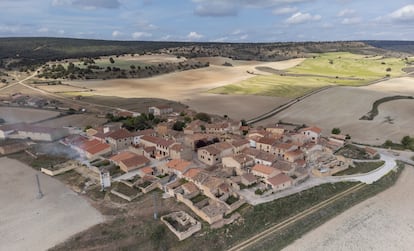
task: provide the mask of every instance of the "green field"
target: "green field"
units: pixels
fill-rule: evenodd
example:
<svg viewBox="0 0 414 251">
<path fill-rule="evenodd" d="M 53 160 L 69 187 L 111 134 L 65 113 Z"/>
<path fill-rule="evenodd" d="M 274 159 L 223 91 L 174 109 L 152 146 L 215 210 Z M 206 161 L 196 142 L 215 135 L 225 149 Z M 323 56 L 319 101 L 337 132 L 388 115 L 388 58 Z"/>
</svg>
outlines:
<svg viewBox="0 0 414 251">
<path fill-rule="evenodd" d="M 405 61 L 397 58 L 385 58 L 378 56 L 377 57 L 340 52 L 342 53 L 330 53 L 316 54 L 295 67 L 294 67 L 285 72 L 292 75 L 259 75 L 237 83 L 224 86 L 210 90 L 209 93 L 224 94 L 233 94 L 256 95 L 274 96 L 294 98 L 301 96 L 313 90 L 330 85 L 357 86 L 361 86 L 376 80 L 383 78 L 388 74 L 389 77 L 396 77 L 405 74 L 401 69 L 405 67 Z"/>
</svg>

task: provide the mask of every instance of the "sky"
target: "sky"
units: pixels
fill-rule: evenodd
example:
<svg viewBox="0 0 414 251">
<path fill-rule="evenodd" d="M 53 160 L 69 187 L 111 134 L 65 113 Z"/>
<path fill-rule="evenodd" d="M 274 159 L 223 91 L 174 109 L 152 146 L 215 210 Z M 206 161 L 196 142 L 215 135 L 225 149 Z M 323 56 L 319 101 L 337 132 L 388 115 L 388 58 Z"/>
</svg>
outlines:
<svg viewBox="0 0 414 251">
<path fill-rule="evenodd" d="M 118 40 L 185 41 L 232 42 L 326 41 L 347 40 L 414 40 L 414 0 L 404 0 L 381 1 L 377 0 L 0 0 L 0 37 L 64 37 Z"/>
</svg>

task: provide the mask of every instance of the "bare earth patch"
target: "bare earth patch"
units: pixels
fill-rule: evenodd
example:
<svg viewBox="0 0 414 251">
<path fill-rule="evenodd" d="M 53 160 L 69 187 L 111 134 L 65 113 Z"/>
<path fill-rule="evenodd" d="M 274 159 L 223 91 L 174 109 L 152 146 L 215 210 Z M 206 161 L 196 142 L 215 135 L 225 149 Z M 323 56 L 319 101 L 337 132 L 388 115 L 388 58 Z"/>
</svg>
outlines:
<svg viewBox="0 0 414 251">
<path fill-rule="evenodd" d="M 236 65 L 232 67 L 227 66 L 211 65 L 210 67 L 162 75 L 144 79 L 93 80 L 89 81 L 72 81 L 67 83 L 72 85 L 84 87 L 95 90 L 84 95 L 91 95 L 114 96 L 126 98 L 153 97 L 178 101 L 188 105 L 194 109 L 215 114 L 224 114 L 237 119 L 246 118 L 266 112 L 283 103 L 288 99 L 284 98 L 251 96 L 225 95 L 214 95 L 205 93 L 210 89 L 229 84 L 253 77 L 254 75 L 247 73 L 247 71 L 256 72 L 255 66 L 266 66 L 281 70 L 289 68 L 301 63 L 304 59 L 300 59 L 302 58 L 276 62 L 246 62 L 230 61 Z M 227 60 L 222 58 L 205 58 L 202 60 L 214 60 L 214 62 L 221 62 Z"/>
<path fill-rule="evenodd" d="M 329 135 L 332 128 L 339 127 L 344 134 L 350 134 L 353 141 L 374 144 L 382 144 L 388 139 L 399 142 L 403 136 L 412 134 L 412 125 L 414 122 L 414 101 L 410 100 L 390 101 L 379 106 L 379 114 L 373 121 L 359 120 L 364 114 L 371 110 L 373 103 L 380 98 L 393 95 L 395 93 L 377 90 L 370 90 L 366 88 L 342 87 L 334 87 L 316 94 L 299 102 L 286 110 L 260 123 L 263 124 L 275 123 L 279 120 L 301 124 L 315 125 L 321 127 L 325 135 Z"/>
<path fill-rule="evenodd" d="M 0 107 L 0 118 L 1 118 L 5 119 L 6 123 L 14 123 L 23 122 L 30 123 L 35 122 L 54 117 L 59 115 L 59 112 L 51 111 L 36 109 L 25 108 L 9 107 Z"/>
<path fill-rule="evenodd" d="M 396 78 L 385 81 L 379 82 L 379 83 L 363 87 L 360 87 L 363 89 L 377 91 L 392 93 L 398 94 L 401 95 L 414 95 L 414 78 L 407 77 L 403 77 L 401 78 Z"/>
<path fill-rule="evenodd" d="M 88 114 L 74 114 L 76 115 L 71 115 L 58 118 L 45 121 L 37 124 L 37 125 L 55 128 L 66 127 L 84 127 L 89 125 L 90 126 L 97 127 L 107 122 L 107 118 L 99 118 L 94 115 Z"/>
<path fill-rule="evenodd" d="M 414 240 L 412 237 L 414 233 L 414 216 L 413 212 L 414 204 L 414 194 L 411 192 L 414 188 L 414 170 L 412 166 L 407 166 L 397 182 L 394 186 L 376 196 L 365 201 L 357 205 L 310 232 L 283 250 L 289 251 L 292 250 L 317 250 L 319 251 L 338 250 L 411 250 L 414 245 Z"/>
<path fill-rule="evenodd" d="M 63 241 L 75 234 L 103 221 L 104 219 L 99 212 L 90 206 L 85 200 L 58 181 L 41 173 L 39 176 L 44 197 L 40 200 L 36 198 L 37 192 L 35 177 L 36 171 L 19 161 L 7 158 L 0 158 L 0 216 L 0 241 L 2 250 L 46 250 Z"/>
<path fill-rule="evenodd" d="M 258 116 L 275 108 L 289 101 L 291 99 L 266 96 L 244 95 L 231 95 L 209 94 L 201 94 L 194 97 L 181 101 L 188 105 L 193 109 L 202 112 L 221 115 L 228 115 L 232 119 L 236 120 L 247 119 Z"/>
</svg>

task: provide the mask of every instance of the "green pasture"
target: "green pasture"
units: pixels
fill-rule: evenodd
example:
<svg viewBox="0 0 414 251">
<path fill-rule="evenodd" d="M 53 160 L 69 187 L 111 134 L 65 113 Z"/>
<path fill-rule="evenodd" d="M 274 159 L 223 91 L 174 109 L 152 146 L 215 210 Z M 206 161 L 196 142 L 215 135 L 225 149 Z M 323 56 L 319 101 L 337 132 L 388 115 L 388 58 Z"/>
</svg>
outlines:
<svg viewBox="0 0 414 251">
<path fill-rule="evenodd" d="M 405 67 L 406 63 L 403 59 L 395 58 L 385 58 L 381 56 L 358 55 L 349 53 L 342 52 L 340 53 L 329 53 L 315 54 L 300 64 L 286 71 L 287 73 L 300 74 L 304 76 L 282 76 L 278 74 L 268 75 L 258 75 L 243 81 L 209 90 L 210 93 L 221 94 L 263 95 L 293 98 L 301 96 L 313 90 L 330 85 L 357 86 L 361 86 L 382 78 L 386 76 L 395 77 L 405 74 L 401 69 Z"/>
</svg>

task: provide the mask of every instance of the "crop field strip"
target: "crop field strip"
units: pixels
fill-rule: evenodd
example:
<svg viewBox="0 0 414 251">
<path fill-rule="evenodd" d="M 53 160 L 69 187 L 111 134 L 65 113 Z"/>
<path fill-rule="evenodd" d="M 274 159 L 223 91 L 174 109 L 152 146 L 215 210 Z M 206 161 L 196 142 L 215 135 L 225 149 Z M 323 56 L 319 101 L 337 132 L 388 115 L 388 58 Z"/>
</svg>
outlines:
<svg viewBox="0 0 414 251">
<path fill-rule="evenodd" d="M 307 59 L 302 63 L 286 71 L 281 71 L 267 67 L 257 69 L 269 73 L 275 73 L 272 75 L 259 75 L 240 82 L 216 88 L 209 91 L 210 93 L 221 94 L 230 94 L 261 95 L 295 98 L 308 92 L 322 87 L 331 85 L 346 86 L 361 86 L 369 84 L 379 79 L 383 79 L 387 77 L 397 77 L 405 74 L 402 70 L 408 62 L 398 58 L 369 57 L 369 56 L 346 53 L 323 53 L 325 54 L 315 55 Z"/>
<path fill-rule="evenodd" d="M 293 223 L 320 209 L 348 195 L 359 190 L 360 189 L 366 186 L 366 184 L 360 183 L 356 185 L 316 205 L 282 222 L 277 224 L 254 236 L 253 236 L 237 245 L 230 248 L 228 251 L 235 251 L 244 250 L 254 244 L 268 237 L 276 232 Z"/>
</svg>

